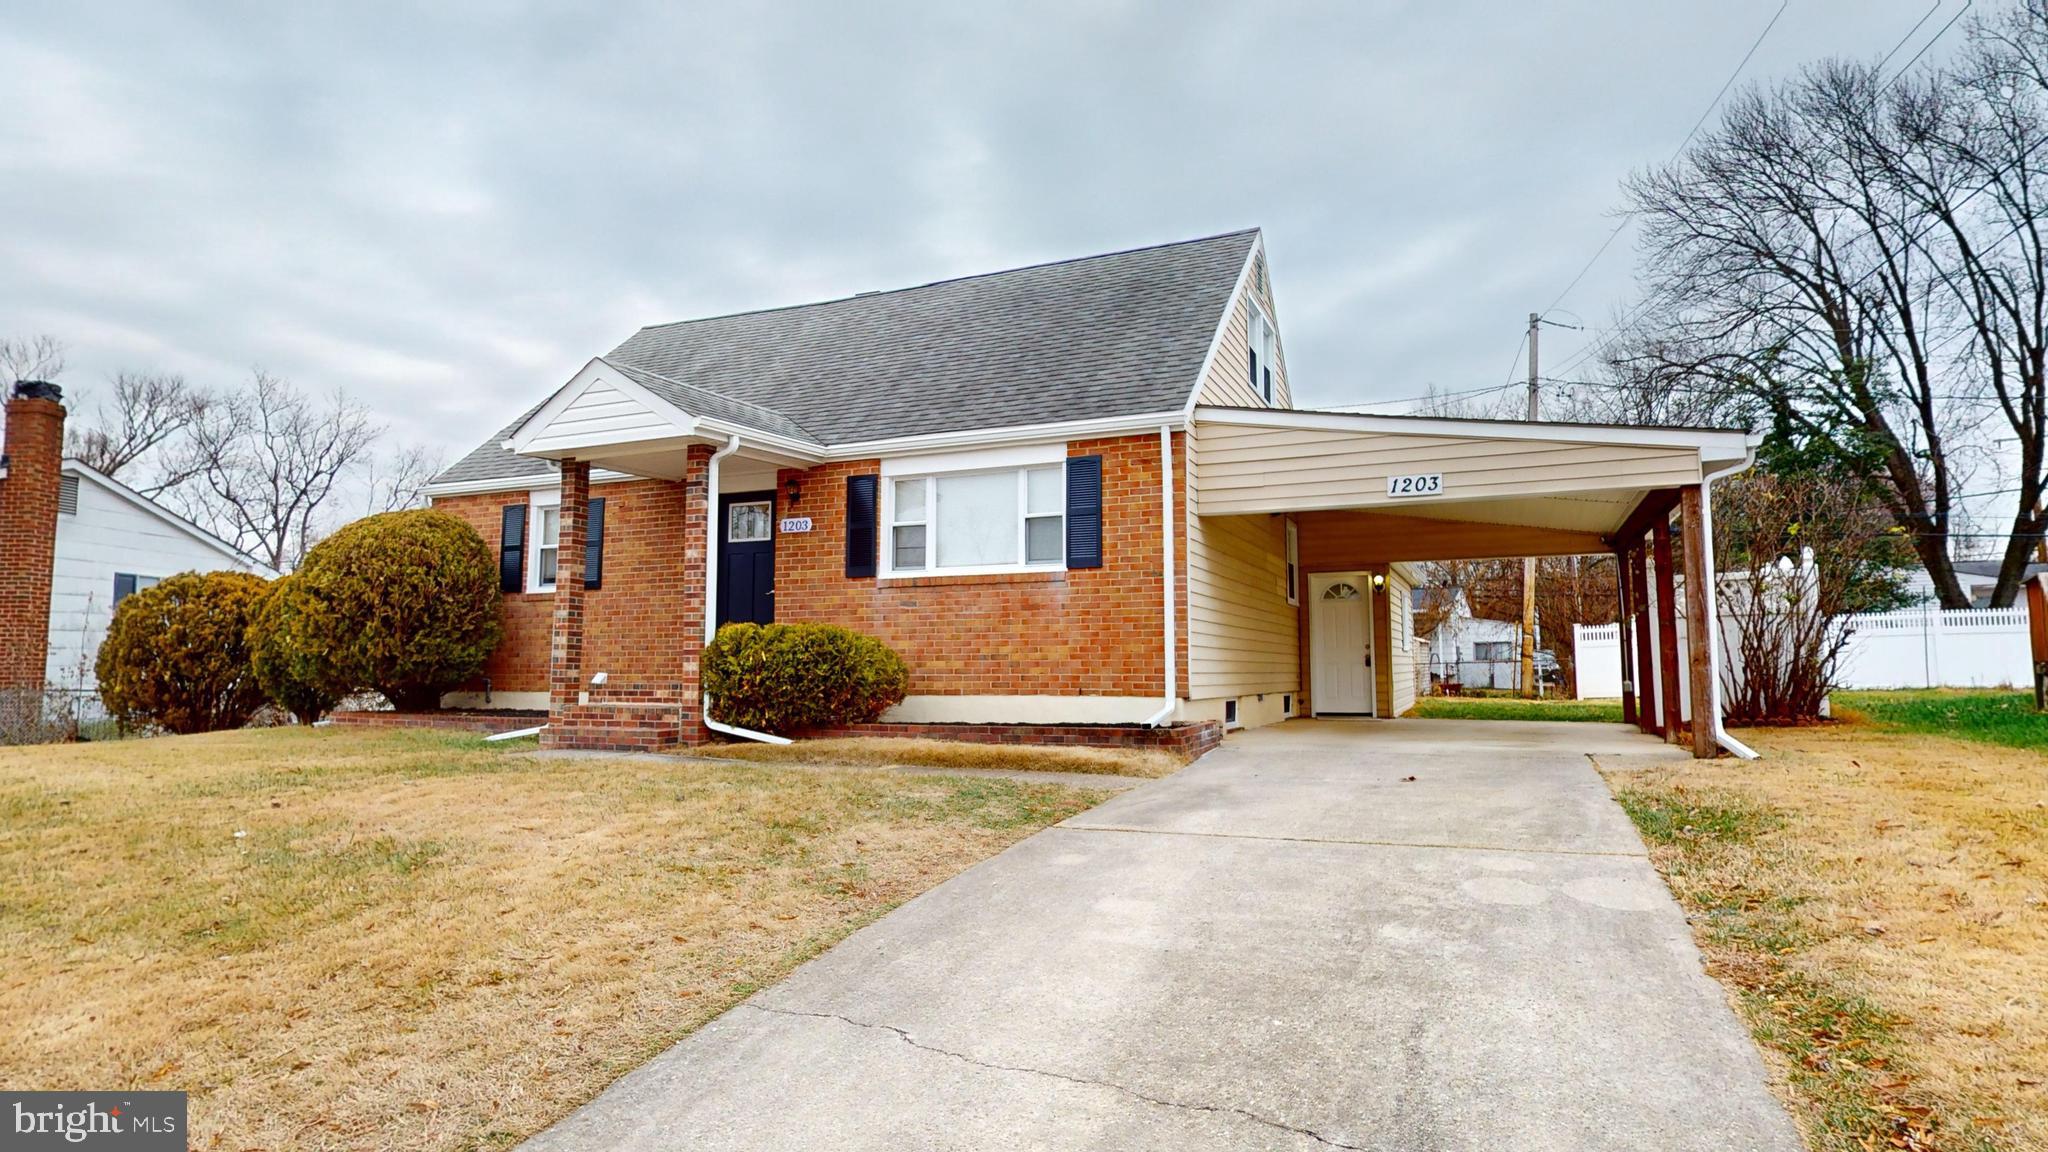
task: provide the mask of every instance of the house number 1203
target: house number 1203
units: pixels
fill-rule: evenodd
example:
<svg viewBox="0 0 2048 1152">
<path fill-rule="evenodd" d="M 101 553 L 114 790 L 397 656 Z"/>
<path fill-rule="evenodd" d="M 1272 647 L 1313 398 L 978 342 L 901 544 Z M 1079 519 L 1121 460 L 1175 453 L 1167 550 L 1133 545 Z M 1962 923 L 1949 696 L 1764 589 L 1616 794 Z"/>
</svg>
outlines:
<svg viewBox="0 0 2048 1152">
<path fill-rule="evenodd" d="M 1387 496 L 1392 497 L 1410 497 L 1429 496 L 1441 494 L 1443 490 L 1443 479 L 1442 474 L 1391 475 L 1388 479 Z"/>
</svg>

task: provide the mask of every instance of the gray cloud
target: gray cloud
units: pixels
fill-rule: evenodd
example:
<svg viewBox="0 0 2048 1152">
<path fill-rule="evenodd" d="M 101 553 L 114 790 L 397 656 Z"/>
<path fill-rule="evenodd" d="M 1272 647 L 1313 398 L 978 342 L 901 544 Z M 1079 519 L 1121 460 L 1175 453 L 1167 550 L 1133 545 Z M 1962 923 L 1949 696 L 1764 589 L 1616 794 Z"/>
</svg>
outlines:
<svg viewBox="0 0 2048 1152">
<path fill-rule="evenodd" d="M 1351 403 L 1504 382 L 1526 313 L 1550 302 L 1612 228 L 1618 178 L 1671 152 L 1777 3 L 1573 3 L 853 5 L 434 6 L 12 5 L 0 20 L 0 333 L 54 332 L 69 342 L 75 391 L 120 368 L 176 370 L 200 381 L 234 380 L 253 363 L 317 389 L 344 387 L 375 405 L 401 437 L 461 451 L 642 323 L 832 296 L 1258 224 L 1267 229 L 1289 362 L 1302 403 Z M 1880 55 L 1925 11 L 1925 4 L 1804 0 L 1788 12 L 1747 73 L 1760 79 L 1829 53 Z M 1627 297 L 1634 254 L 1624 236 L 1563 305 L 1597 326 Z M 1583 337 L 1554 333 L 1546 357 L 1559 364 Z"/>
</svg>

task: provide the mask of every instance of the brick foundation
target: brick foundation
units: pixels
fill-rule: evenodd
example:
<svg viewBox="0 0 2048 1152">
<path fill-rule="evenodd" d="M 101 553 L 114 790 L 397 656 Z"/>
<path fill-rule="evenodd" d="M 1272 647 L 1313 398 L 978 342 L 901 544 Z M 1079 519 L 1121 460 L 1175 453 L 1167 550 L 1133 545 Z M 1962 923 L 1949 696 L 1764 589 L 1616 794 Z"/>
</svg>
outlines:
<svg viewBox="0 0 2048 1152">
<path fill-rule="evenodd" d="M 442 710 L 437 712 L 339 711 L 330 714 L 329 719 L 336 726 L 355 728 L 391 729 L 410 728 L 483 733 L 488 734 L 515 731 L 547 723 L 546 713 L 507 710 L 489 711 Z"/>
<path fill-rule="evenodd" d="M 869 723 L 805 732 L 803 737 L 816 739 L 854 737 L 920 738 L 994 744 L 1152 748 L 1167 750 L 1194 759 L 1219 745 L 1224 737 L 1223 725 L 1215 721 L 1200 721 L 1155 728 L 1138 725 L 1100 724 L 1067 724 Z"/>
</svg>

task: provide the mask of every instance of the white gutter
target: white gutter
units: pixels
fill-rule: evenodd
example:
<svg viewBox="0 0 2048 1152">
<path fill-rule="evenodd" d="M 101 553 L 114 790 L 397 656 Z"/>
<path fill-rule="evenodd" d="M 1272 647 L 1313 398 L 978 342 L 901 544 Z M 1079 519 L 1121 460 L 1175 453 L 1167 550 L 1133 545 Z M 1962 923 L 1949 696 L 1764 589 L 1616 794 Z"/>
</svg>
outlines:
<svg viewBox="0 0 2048 1152">
<path fill-rule="evenodd" d="M 1162 423 L 1159 427 L 1162 462 L 1162 561 L 1164 617 L 1163 642 L 1165 675 L 1163 707 L 1143 722 L 1148 728 L 1166 725 L 1177 708 L 1176 585 L 1174 534 L 1174 505 L 1172 491 L 1173 472 L 1171 442 L 1172 425 Z"/>
<path fill-rule="evenodd" d="M 737 451 L 740 446 L 740 436 L 733 434 L 726 445 L 712 454 L 708 462 L 706 480 L 706 508 L 703 642 L 707 645 L 715 639 L 717 624 L 716 618 L 718 573 L 715 540 L 720 528 L 717 516 L 720 462 L 724 457 Z M 725 724 L 712 718 L 712 697 L 707 690 L 701 697 L 701 715 L 705 727 L 714 732 L 763 743 L 785 745 L 793 742 L 787 738 Z M 700 654 L 699 667 L 700 682 L 702 675 L 702 660 Z"/>
<path fill-rule="evenodd" d="M 1705 613 L 1709 632 L 1708 648 L 1710 679 L 1708 697 L 1714 737 L 1719 745 L 1742 760 L 1759 759 L 1758 753 L 1731 735 L 1724 726 L 1722 700 L 1722 650 L 1724 638 L 1718 615 L 1717 598 L 1718 577 L 1715 567 L 1711 483 L 1720 476 L 1735 474 L 1750 467 L 1754 460 L 1746 459 L 1742 463 L 1718 473 L 1704 472 L 1701 484 L 1701 529 L 1703 552 Z"/>
</svg>

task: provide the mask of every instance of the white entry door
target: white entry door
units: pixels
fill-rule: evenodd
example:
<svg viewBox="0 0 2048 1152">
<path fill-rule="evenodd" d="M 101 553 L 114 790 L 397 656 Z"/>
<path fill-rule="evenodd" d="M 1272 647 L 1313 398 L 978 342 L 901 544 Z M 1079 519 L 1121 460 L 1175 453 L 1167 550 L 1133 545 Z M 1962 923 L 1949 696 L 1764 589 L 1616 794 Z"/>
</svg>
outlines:
<svg viewBox="0 0 2048 1152">
<path fill-rule="evenodd" d="M 1310 575 L 1311 706 L 1315 714 L 1376 714 L 1371 663 L 1371 583 L 1366 573 Z"/>
</svg>

